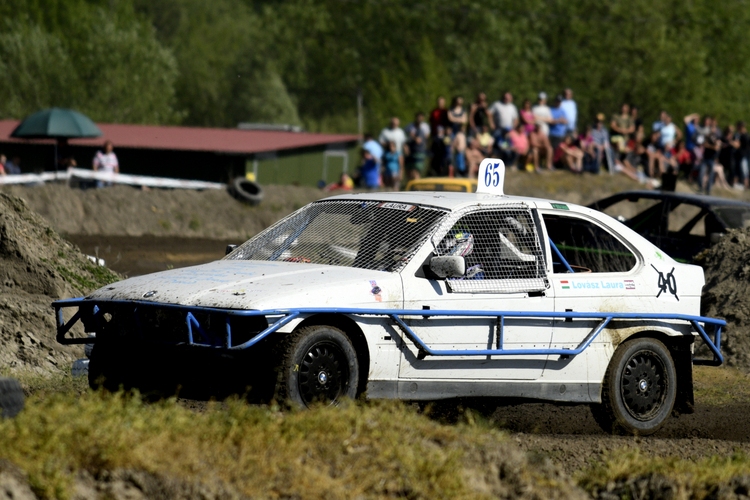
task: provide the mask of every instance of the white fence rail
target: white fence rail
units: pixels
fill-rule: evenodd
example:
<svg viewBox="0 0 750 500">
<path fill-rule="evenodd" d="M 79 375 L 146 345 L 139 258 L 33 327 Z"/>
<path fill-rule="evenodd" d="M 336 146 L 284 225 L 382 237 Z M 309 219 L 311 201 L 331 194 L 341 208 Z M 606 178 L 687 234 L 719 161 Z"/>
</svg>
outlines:
<svg viewBox="0 0 750 500">
<path fill-rule="evenodd" d="M 0 185 L 25 184 L 35 184 L 53 181 L 99 181 L 111 183 L 158 188 L 185 189 L 194 189 L 198 190 L 209 189 L 226 189 L 226 184 L 203 181 L 134 175 L 90 170 L 77 168 L 70 168 L 66 171 L 54 172 L 45 172 L 38 174 L 25 174 L 0 176 Z"/>
</svg>

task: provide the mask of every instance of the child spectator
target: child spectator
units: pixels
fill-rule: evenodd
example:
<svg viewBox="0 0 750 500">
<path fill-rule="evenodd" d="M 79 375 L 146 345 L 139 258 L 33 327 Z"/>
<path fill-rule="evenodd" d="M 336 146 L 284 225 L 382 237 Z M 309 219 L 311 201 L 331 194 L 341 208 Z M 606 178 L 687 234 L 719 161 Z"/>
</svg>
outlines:
<svg viewBox="0 0 750 500">
<path fill-rule="evenodd" d="M 383 157 L 384 168 L 383 171 L 383 178 L 385 187 L 397 190 L 401 179 L 403 156 L 398 153 L 396 145 L 392 140 L 387 144 L 387 149 Z"/>
<path fill-rule="evenodd" d="M 475 137 L 469 140 L 466 152 L 466 160 L 468 168 L 468 174 L 469 178 L 477 178 L 479 166 L 485 156 L 479 148 L 479 142 Z"/>
<path fill-rule="evenodd" d="M 453 151 L 453 163 L 452 168 L 449 170 L 451 178 L 456 175 L 465 176 L 467 173 L 466 158 L 465 154 L 467 146 L 467 141 L 466 136 L 462 129 L 458 129 L 454 136 L 451 146 Z"/>
<path fill-rule="evenodd" d="M 488 126 L 483 126 L 481 132 L 477 137 L 479 144 L 479 148 L 485 156 L 491 156 L 494 142 L 494 137 L 490 134 Z"/>
<path fill-rule="evenodd" d="M 359 175 L 360 184 L 369 189 L 377 189 L 380 185 L 380 174 L 377 162 L 374 159 L 373 155 L 367 150 L 363 148 L 361 151 L 361 156 L 362 158 L 359 169 L 360 177 Z"/>
</svg>

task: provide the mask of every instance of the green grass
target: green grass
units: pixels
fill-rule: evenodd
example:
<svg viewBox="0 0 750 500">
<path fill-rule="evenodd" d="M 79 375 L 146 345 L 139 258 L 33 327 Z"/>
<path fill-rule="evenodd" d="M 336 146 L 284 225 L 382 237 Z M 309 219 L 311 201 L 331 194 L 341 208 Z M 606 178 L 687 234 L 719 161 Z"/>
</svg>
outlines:
<svg viewBox="0 0 750 500">
<path fill-rule="evenodd" d="M 146 405 L 136 396 L 87 392 L 49 393 L 44 389 L 28 401 L 27 408 L 16 419 L 0 422 L 0 455 L 26 471 L 33 490 L 42 497 L 69 497 L 74 473 L 84 469 L 93 475 L 118 468 L 131 468 L 180 479 L 210 478 L 231 485 L 250 497 L 353 498 L 359 496 L 404 496 L 410 498 L 486 498 L 469 484 L 464 473 L 469 462 L 466 455 L 491 448 L 507 439 L 498 432 L 467 425 L 443 426 L 400 403 L 350 403 L 337 408 L 320 408 L 301 412 L 280 412 L 268 407 L 251 406 L 239 400 L 210 404 L 205 412 L 193 412 L 172 401 Z M 524 472 L 533 479 L 532 470 Z"/>
<path fill-rule="evenodd" d="M 603 462 L 584 471 L 577 475 L 577 483 L 585 490 L 594 495 L 599 491 L 605 490 L 608 484 L 630 478 L 660 476 L 668 479 L 678 492 L 675 498 L 705 498 L 720 486 L 726 484 L 733 478 L 750 475 L 750 458 L 742 453 L 736 453 L 730 456 L 714 456 L 694 461 L 684 460 L 673 457 L 664 458 L 647 456 L 636 448 L 623 448 L 611 452 Z"/>
</svg>

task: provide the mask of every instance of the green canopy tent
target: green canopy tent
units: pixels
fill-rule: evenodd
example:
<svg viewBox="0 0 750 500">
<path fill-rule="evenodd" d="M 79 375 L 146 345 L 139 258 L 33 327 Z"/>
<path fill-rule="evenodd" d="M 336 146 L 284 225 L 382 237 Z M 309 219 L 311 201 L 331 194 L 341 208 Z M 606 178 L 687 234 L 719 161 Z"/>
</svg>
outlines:
<svg viewBox="0 0 750 500">
<path fill-rule="evenodd" d="M 11 137 L 27 139 L 55 139 L 55 171 L 58 166 L 58 149 L 67 145 L 67 140 L 71 138 L 94 138 L 103 136 L 101 131 L 92 120 L 77 111 L 61 108 L 49 108 L 37 112 L 25 118 L 11 133 Z"/>
</svg>

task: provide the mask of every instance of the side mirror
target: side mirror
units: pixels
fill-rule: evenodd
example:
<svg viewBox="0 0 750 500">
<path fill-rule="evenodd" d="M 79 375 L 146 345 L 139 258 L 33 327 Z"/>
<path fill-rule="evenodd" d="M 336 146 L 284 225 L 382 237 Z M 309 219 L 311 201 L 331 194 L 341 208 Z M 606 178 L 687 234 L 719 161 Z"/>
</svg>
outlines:
<svg viewBox="0 0 750 500">
<path fill-rule="evenodd" d="M 227 244 L 225 251 L 225 255 L 227 255 L 231 253 L 237 246 L 236 244 L 229 244 L 228 246 Z"/>
<path fill-rule="evenodd" d="M 464 275 L 466 271 L 466 266 L 464 258 L 460 256 L 447 255 L 449 256 L 435 256 L 431 258 L 429 263 L 430 269 L 434 274 L 441 278 L 452 277 L 460 277 Z"/>
</svg>

